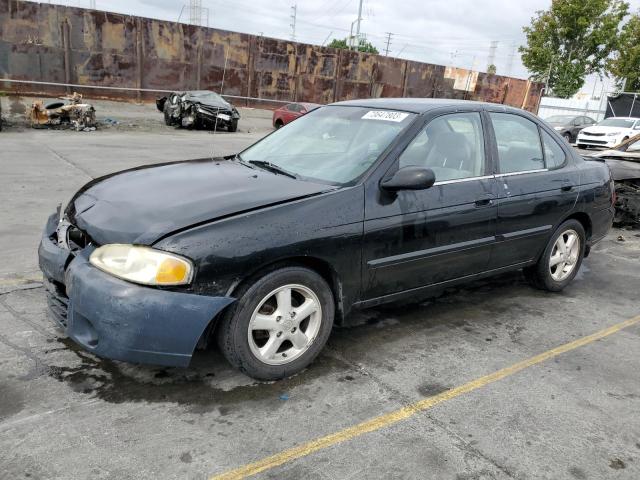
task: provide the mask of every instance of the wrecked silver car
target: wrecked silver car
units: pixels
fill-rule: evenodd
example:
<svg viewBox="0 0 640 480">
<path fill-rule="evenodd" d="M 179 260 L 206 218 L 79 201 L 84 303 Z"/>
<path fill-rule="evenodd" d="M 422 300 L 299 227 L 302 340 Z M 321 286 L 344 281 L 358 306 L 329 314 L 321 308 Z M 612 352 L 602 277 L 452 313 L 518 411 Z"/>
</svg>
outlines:
<svg viewBox="0 0 640 480">
<path fill-rule="evenodd" d="M 199 91 L 175 92 L 156 100 L 156 105 L 159 111 L 163 112 L 166 125 L 174 125 L 189 128 L 201 128 L 216 129 L 221 127 L 225 128 L 230 132 L 236 132 L 240 115 L 235 107 L 214 91 L 203 90 Z"/>
<path fill-rule="evenodd" d="M 29 119 L 33 128 L 45 128 L 49 127 L 68 128 L 72 128 L 78 131 L 88 131 L 95 130 L 96 125 L 95 110 L 92 105 L 84 102 L 81 94 L 74 92 L 72 95 L 60 97 L 58 101 L 50 103 L 45 105 L 43 101 L 37 101 L 33 103 L 29 112 Z"/>
<path fill-rule="evenodd" d="M 616 212 L 614 222 L 618 225 L 627 225 L 640 226 L 640 135 L 637 135 L 609 150 L 600 151 L 586 158 L 605 161 L 611 170 L 615 184 L 616 200 L 615 204 Z"/>
</svg>

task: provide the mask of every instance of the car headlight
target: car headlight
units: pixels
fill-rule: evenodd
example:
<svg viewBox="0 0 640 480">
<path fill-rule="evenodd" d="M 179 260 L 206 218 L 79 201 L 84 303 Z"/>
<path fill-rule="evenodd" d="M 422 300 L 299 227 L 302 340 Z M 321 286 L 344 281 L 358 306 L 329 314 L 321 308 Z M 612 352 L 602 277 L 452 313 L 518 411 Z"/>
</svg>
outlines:
<svg viewBox="0 0 640 480">
<path fill-rule="evenodd" d="M 621 134 L 621 132 L 619 131 L 615 132 L 611 132 L 606 134 L 606 136 L 616 136 Z"/>
<path fill-rule="evenodd" d="M 99 269 L 122 279 L 141 284 L 162 286 L 167 285 L 181 285 L 190 283 L 193 273 L 193 266 L 189 260 L 179 256 L 148 247 L 120 244 L 107 244 L 93 251 L 90 257 L 90 263 Z"/>
<path fill-rule="evenodd" d="M 554 129 L 558 131 L 560 130 L 563 130 L 563 127 L 559 126 L 554 127 Z"/>
</svg>

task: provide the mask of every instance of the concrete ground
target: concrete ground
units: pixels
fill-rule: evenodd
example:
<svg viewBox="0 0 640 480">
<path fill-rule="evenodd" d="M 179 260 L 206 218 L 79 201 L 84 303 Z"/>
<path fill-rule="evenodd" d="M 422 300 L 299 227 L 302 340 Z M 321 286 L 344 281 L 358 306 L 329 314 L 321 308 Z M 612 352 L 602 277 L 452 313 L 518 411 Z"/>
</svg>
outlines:
<svg viewBox="0 0 640 480">
<path fill-rule="evenodd" d="M 45 218 L 87 180 L 112 171 L 141 164 L 229 153 L 249 144 L 269 130 L 269 112 L 247 111 L 242 116 L 252 126 L 235 134 L 182 131 L 159 124 L 144 128 L 104 129 L 89 133 L 25 130 L 15 126 L 0 134 L 0 260 L 0 479 L 205 479 L 354 425 L 469 382 L 477 387 L 400 421 L 367 433 L 358 428 L 349 440 L 281 463 L 259 473 L 256 478 L 293 479 L 373 478 L 432 479 L 516 478 L 521 479 L 640 479 L 640 323 L 527 367 L 487 385 L 476 379 L 639 315 L 640 241 L 637 231 L 615 230 L 592 251 L 575 280 L 563 293 L 551 294 L 531 289 L 518 272 L 454 289 L 435 300 L 389 305 L 359 313 L 360 326 L 335 331 L 322 355 L 309 369 L 290 379 L 272 383 L 258 383 L 233 370 L 215 350 L 199 352 L 188 370 L 137 366 L 96 359 L 60 336 L 47 318 L 44 294 L 37 268 L 37 246 Z M 151 107 L 141 107 L 141 118 L 153 122 Z"/>
</svg>

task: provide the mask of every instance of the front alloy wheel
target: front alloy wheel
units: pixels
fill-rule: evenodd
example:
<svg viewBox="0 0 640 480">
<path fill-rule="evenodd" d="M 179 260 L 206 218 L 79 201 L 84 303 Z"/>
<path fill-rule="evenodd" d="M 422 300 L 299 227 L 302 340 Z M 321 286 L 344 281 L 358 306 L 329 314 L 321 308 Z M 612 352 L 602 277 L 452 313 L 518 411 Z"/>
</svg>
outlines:
<svg viewBox="0 0 640 480">
<path fill-rule="evenodd" d="M 238 299 L 223 315 L 217 328 L 217 339 L 222 352 L 230 363 L 252 377 L 261 380 L 274 380 L 295 374 L 309 365 L 319 353 L 327 341 L 333 325 L 335 306 L 332 290 L 324 279 L 315 271 L 299 266 L 288 266 L 273 270 L 259 277 L 247 281 L 234 295 Z"/>
<path fill-rule="evenodd" d="M 303 285 L 290 284 L 278 288 L 266 295 L 255 309 L 250 321 L 248 331 L 249 346 L 253 354 L 262 362 L 271 365 L 280 365 L 292 362 L 306 352 L 314 341 L 320 329 L 322 318 L 322 308 L 319 300 L 315 293 Z"/>
</svg>

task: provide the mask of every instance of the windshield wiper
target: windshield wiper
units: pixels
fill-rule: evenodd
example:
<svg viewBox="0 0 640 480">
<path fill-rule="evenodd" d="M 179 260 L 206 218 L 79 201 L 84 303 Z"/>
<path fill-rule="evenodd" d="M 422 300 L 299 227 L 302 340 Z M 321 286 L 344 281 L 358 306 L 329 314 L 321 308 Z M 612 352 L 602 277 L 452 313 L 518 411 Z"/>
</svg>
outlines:
<svg viewBox="0 0 640 480">
<path fill-rule="evenodd" d="M 298 180 L 298 175 L 288 171 L 277 165 L 267 161 L 257 160 L 250 160 L 249 163 L 269 171 L 285 175 Z"/>
</svg>

